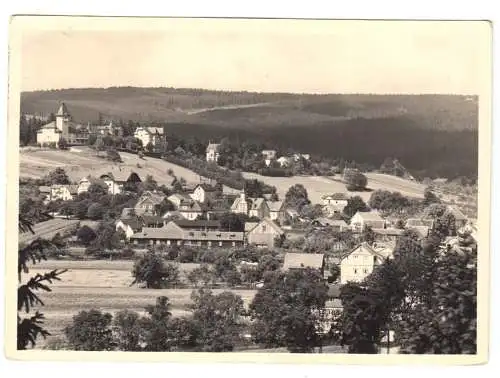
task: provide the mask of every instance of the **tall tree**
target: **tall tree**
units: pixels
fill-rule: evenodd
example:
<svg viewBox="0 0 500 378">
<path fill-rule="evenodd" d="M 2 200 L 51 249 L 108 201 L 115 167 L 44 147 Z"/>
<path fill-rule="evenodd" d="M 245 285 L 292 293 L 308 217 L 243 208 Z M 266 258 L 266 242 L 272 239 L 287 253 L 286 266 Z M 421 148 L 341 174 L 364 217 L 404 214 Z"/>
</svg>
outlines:
<svg viewBox="0 0 500 378">
<path fill-rule="evenodd" d="M 291 207 L 300 211 L 304 206 L 310 204 L 310 202 L 306 188 L 301 184 L 296 184 L 289 188 L 285 196 L 285 201 L 286 206 Z"/>
<path fill-rule="evenodd" d="M 290 352 L 310 353 L 319 343 L 318 327 L 320 319 L 320 312 L 324 307 L 328 289 L 321 275 L 318 271 L 310 269 L 295 271 L 289 271 L 284 274 L 279 272 L 267 274 L 267 279 L 264 285 L 256 294 L 250 306 L 250 316 L 254 321 L 252 326 L 253 330 L 252 334 L 255 342 L 262 344 L 266 347 L 279 347 L 286 346 Z"/>
<path fill-rule="evenodd" d="M 350 198 L 349 197 L 347 205 L 344 207 L 343 212 L 346 216 L 350 218 L 355 215 L 358 211 L 368 211 L 369 209 L 365 202 L 363 200 L 360 196 L 355 196 Z"/>
<path fill-rule="evenodd" d="M 103 313 L 98 310 L 93 309 L 89 311 L 82 311 L 73 317 L 73 321 L 71 325 L 67 326 L 64 331 L 67 339 L 73 350 L 84 351 L 107 351 L 115 349 L 115 344 L 111 327 L 112 317 L 111 313 Z"/>
</svg>

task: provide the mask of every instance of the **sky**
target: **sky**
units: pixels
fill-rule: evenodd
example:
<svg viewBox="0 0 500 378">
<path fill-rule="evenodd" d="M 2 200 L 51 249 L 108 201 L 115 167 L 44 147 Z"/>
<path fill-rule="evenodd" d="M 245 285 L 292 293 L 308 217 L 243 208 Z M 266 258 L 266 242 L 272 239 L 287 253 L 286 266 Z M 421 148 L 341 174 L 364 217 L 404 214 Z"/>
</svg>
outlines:
<svg viewBox="0 0 500 378">
<path fill-rule="evenodd" d="M 481 90 L 482 80 L 489 67 L 486 59 L 490 44 L 490 26 L 487 22 L 377 21 L 231 20 L 217 19 L 186 19 L 72 18 L 30 17 L 24 20 L 19 19 L 12 32 L 21 34 L 19 45 L 10 45 L 13 50 L 21 53 L 21 91 L 69 88 L 122 86 L 201 88 L 225 90 L 241 90 L 271 92 L 319 93 L 433 93 L 478 94 Z"/>
</svg>

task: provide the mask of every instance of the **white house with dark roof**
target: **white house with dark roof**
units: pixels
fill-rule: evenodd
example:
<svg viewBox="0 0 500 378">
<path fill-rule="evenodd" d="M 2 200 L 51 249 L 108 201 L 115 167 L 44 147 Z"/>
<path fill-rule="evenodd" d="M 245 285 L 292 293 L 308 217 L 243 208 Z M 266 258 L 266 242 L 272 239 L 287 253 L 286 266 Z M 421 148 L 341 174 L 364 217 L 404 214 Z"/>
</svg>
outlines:
<svg viewBox="0 0 500 378">
<path fill-rule="evenodd" d="M 137 127 L 134 133 L 134 137 L 141 140 L 143 148 L 146 148 L 150 142 L 154 149 L 161 146 L 165 140 L 164 129 L 161 127 Z"/>
<path fill-rule="evenodd" d="M 166 197 L 163 193 L 159 192 L 149 191 L 145 191 L 138 200 L 134 206 L 134 210 L 137 215 L 150 214 L 154 214 L 157 208 L 157 206 L 161 204 Z"/>
<path fill-rule="evenodd" d="M 349 196 L 344 193 L 332 193 L 334 194 L 330 194 L 322 196 L 322 201 L 323 205 L 334 205 L 343 210 L 343 209 L 346 205 L 347 207 Z"/>
<path fill-rule="evenodd" d="M 178 209 L 183 202 L 188 202 L 192 200 L 188 195 L 186 195 L 179 193 L 175 193 L 166 198 Z"/>
<path fill-rule="evenodd" d="M 370 246 L 368 243 L 364 242 L 351 250 L 342 257 L 340 263 L 340 269 L 341 273 L 340 278 L 340 283 L 344 284 L 348 282 L 362 282 L 367 276 L 371 274 L 375 267 L 383 262 L 389 255 L 385 253 L 385 249 L 378 250 Z"/>
<path fill-rule="evenodd" d="M 51 190 L 50 195 L 50 201 L 54 201 L 59 200 L 68 201 L 74 199 L 78 194 L 78 185 L 63 185 L 55 184 L 50 187 Z"/>
<path fill-rule="evenodd" d="M 268 201 L 270 200 L 266 201 L 266 202 L 269 209 L 269 216 L 271 220 L 276 221 L 281 223 L 285 220 L 284 201 Z"/>
<path fill-rule="evenodd" d="M 250 217 L 255 217 L 261 219 L 263 219 L 270 216 L 270 210 L 266 200 L 263 198 L 250 198 L 246 197 L 245 193 L 241 192 L 239 197 L 236 198 L 231 206 L 231 212 L 236 213 L 246 214 Z"/>
<path fill-rule="evenodd" d="M 217 190 L 216 187 L 208 184 L 197 184 L 193 190 L 192 193 L 189 194 L 192 199 L 200 203 L 204 203 L 213 198 Z"/>
<path fill-rule="evenodd" d="M 195 220 L 199 218 L 199 217 L 203 215 L 203 210 L 199 203 L 197 201 L 193 200 L 189 200 L 185 201 L 182 201 L 177 209 L 179 213 L 184 219 L 191 220 Z"/>
<path fill-rule="evenodd" d="M 217 162 L 219 158 L 219 156 L 220 144 L 216 143 L 209 143 L 206 150 L 206 161 L 209 162 Z"/>
</svg>

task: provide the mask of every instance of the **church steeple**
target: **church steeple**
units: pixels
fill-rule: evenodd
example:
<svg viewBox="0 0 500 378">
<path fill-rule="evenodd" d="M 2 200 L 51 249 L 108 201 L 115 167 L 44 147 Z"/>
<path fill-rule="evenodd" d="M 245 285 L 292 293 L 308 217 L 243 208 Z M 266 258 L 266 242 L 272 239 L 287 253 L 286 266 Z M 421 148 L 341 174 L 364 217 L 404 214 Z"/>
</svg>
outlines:
<svg viewBox="0 0 500 378">
<path fill-rule="evenodd" d="M 66 106 L 64 102 L 62 102 L 56 115 L 56 117 L 69 117 L 69 113 Z"/>
</svg>

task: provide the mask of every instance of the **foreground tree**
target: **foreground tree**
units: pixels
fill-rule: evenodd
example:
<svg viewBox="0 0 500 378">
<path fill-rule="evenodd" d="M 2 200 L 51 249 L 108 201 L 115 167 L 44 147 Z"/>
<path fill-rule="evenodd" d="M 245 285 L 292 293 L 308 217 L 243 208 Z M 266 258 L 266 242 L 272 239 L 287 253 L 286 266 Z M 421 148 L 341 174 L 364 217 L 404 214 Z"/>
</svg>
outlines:
<svg viewBox="0 0 500 378">
<path fill-rule="evenodd" d="M 111 326 L 112 318 L 111 314 L 93 309 L 89 311 L 82 311 L 73 317 L 73 321 L 71 325 L 65 328 L 64 333 L 72 349 L 80 351 L 109 351 L 115 348 Z"/>
<path fill-rule="evenodd" d="M 194 336 L 196 343 L 201 350 L 207 352 L 225 352 L 234 350 L 235 346 L 240 342 L 241 334 L 243 328 L 242 317 L 245 313 L 242 298 L 230 292 L 224 292 L 214 296 L 211 291 L 201 290 L 193 292 L 192 297 L 193 304 L 192 307 L 193 314 L 192 321 Z"/>
<path fill-rule="evenodd" d="M 24 317 L 21 313 L 29 314 L 35 306 L 42 306 L 45 304 L 38 295 L 36 291 L 51 291 L 47 283 L 51 283 L 56 280 L 60 280 L 60 275 L 67 271 L 65 270 L 54 270 L 44 274 L 37 274 L 26 281 L 22 284 L 22 273 L 29 273 L 28 265 L 30 260 L 34 264 L 46 259 L 45 251 L 49 248 L 53 247 L 49 241 L 38 239 L 25 246 L 20 247 L 18 251 L 18 277 L 19 283 L 17 296 L 18 304 L 17 309 L 18 313 L 17 318 L 17 349 L 22 350 L 27 349 L 29 346 L 34 347 L 39 336 L 45 338 L 51 334 L 43 327 L 45 316 L 37 310 L 31 317 Z M 18 226 L 20 233 L 29 232 L 34 234 L 32 221 L 20 214 Z M 42 214 L 36 214 L 37 218 L 42 218 Z"/>
<path fill-rule="evenodd" d="M 123 310 L 116 314 L 113 320 L 113 329 L 115 336 L 118 350 L 125 351 L 140 351 L 141 349 L 139 342 L 141 341 L 142 333 L 141 323 L 139 314 L 133 311 Z"/>
<path fill-rule="evenodd" d="M 149 306 L 146 308 L 147 316 L 141 319 L 141 326 L 145 345 L 144 349 L 147 351 L 152 351 L 159 352 L 170 351 L 175 342 L 171 328 L 171 321 L 172 315 L 170 309 L 171 306 L 168 297 L 162 296 L 157 298 L 155 306 Z"/>
<path fill-rule="evenodd" d="M 309 353 L 319 344 L 319 336 L 317 328 L 320 319 L 319 311 L 323 309 L 327 296 L 328 289 L 319 271 L 308 269 L 297 271 L 290 271 L 284 274 L 276 272 L 265 275 L 265 285 L 256 294 L 250 306 L 250 316 L 254 321 L 252 327 L 254 341 L 269 348 L 286 346 L 290 352 Z"/>
<path fill-rule="evenodd" d="M 145 283 L 147 288 L 153 288 L 157 289 L 165 287 L 172 283 L 178 282 L 179 274 L 179 270 L 177 266 L 172 264 L 166 264 L 163 258 L 159 255 L 153 252 L 148 252 L 136 261 L 133 268 L 132 273 L 134 280 L 131 285 Z"/>
</svg>

